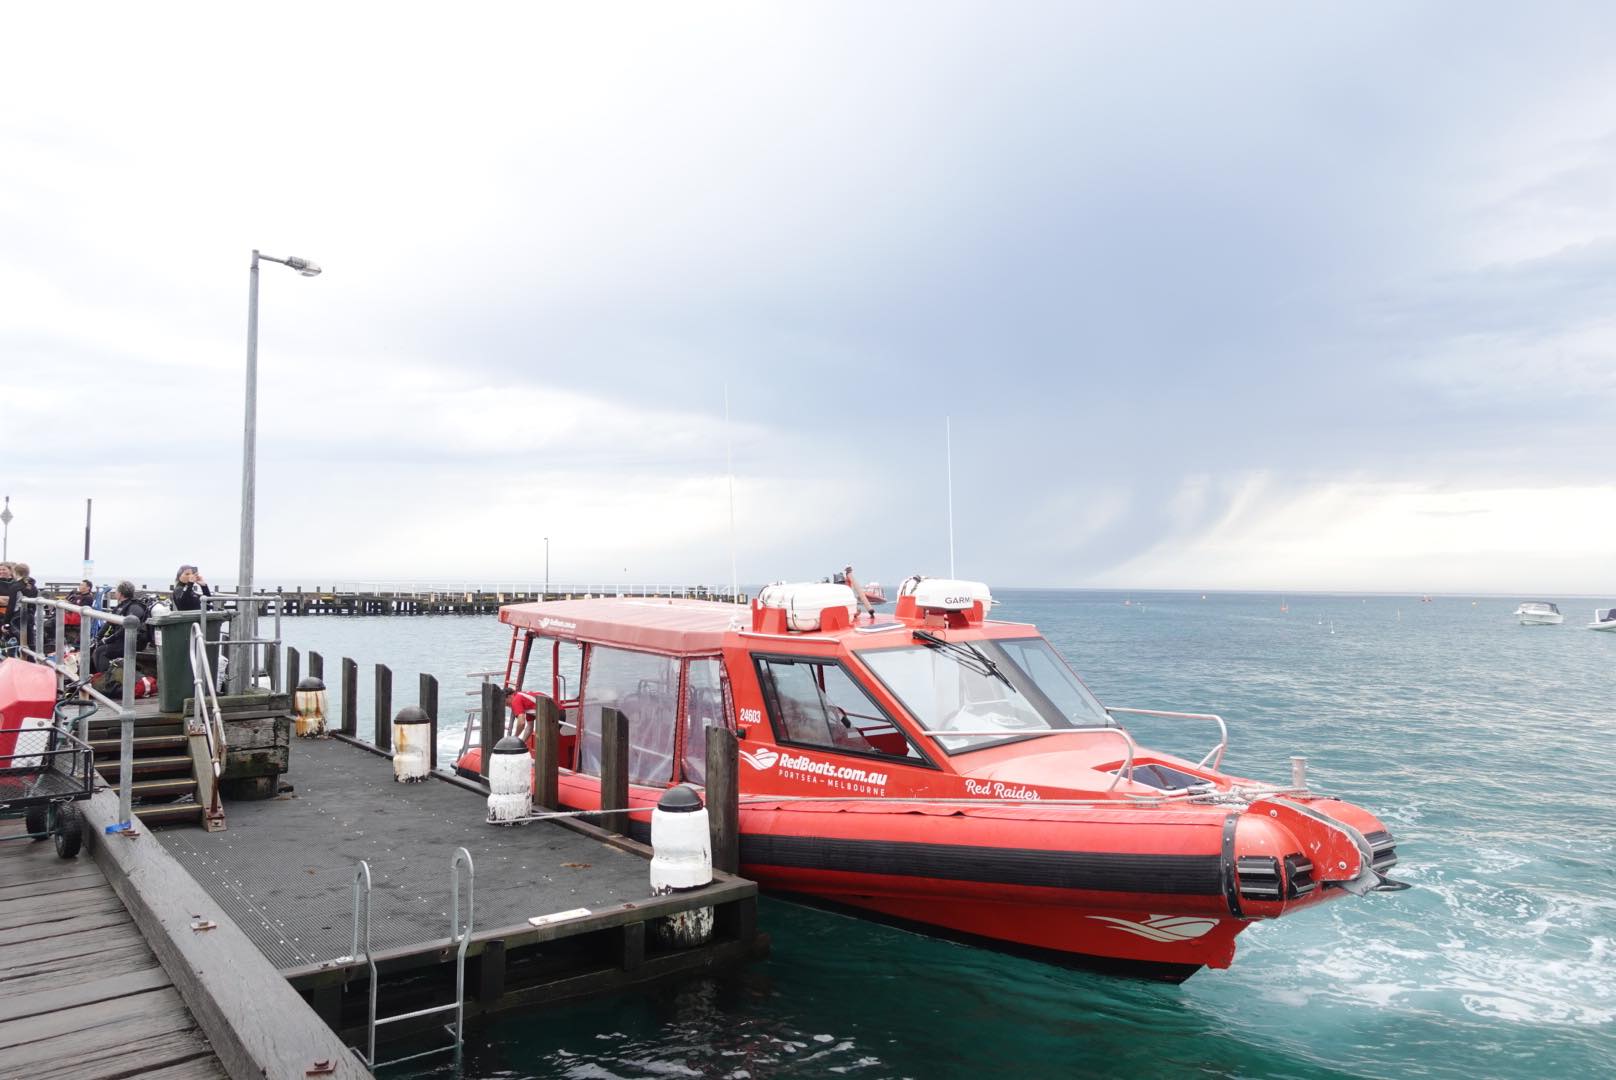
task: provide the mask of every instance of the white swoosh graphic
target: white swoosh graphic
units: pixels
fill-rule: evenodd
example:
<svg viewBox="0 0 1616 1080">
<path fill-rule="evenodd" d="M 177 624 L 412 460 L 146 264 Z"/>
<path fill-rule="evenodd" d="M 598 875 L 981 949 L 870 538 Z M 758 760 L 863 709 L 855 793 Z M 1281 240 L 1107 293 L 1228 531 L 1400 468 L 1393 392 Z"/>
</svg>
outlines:
<svg viewBox="0 0 1616 1080">
<path fill-rule="evenodd" d="M 1199 938 L 1216 927 L 1218 920 L 1198 917 L 1153 915 L 1149 919 L 1141 921 L 1094 915 L 1089 918 L 1109 923 L 1117 928 L 1157 942 L 1181 942 Z"/>
</svg>

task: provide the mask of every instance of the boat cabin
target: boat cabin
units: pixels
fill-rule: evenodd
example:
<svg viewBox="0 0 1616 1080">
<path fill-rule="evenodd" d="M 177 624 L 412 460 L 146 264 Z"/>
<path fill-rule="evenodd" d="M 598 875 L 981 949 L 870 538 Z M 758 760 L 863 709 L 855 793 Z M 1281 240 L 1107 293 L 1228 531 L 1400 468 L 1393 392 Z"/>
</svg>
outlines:
<svg viewBox="0 0 1616 1080">
<path fill-rule="evenodd" d="M 500 618 L 514 629 L 504 684 L 512 692 L 551 698 L 562 712 L 560 767 L 584 778 L 601 775 L 601 709 L 616 708 L 628 718 L 630 783 L 651 787 L 705 782 L 705 728 L 718 723 L 737 731 L 745 764 L 743 786 L 749 791 L 862 797 L 911 794 L 1037 798 L 1039 787 L 1150 792 L 1181 790 L 1216 779 L 1172 758 L 1135 760 L 1135 743 L 1033 626 L 985 619 L 993 599 L 985 584 L 938 579 L 906 581 L 893 616 L 856 617 L 857 600 L 846 586 L 827 583 L 770 586 L 747 608 L 719 602 L 641 598 L 609 598 L 521 604 L 502 608 Z M 1022 743 L 1050 739 L 1033 754 Z"/>
</svg>

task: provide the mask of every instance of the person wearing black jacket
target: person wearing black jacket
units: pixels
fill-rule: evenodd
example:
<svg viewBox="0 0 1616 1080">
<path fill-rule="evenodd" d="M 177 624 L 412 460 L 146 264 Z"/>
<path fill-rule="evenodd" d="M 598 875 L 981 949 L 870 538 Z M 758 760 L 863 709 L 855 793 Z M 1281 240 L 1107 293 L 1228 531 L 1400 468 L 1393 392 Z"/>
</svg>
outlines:
<svg viewBox="0 0 1616 1080">
<path fill-rule="evenodd" d="M 34 612 L 33 608 L 25 606 L 21 601 L 25 598 L 36 598 L 40 595 L 37 585 L 30 575 L 30 568 L 26 563 L 14 562 L 9 564 L 12 577 L 10 582 L 9 619 L 13 633 L 24 645 L 35 645 L 30 640 Z"/>
<path fill-rule="evenodd" d="M 211 596 L 211 591 L 195 565 L 182 565 L 179 569 L 172 592 L 173 608 L 178 611 L 194 611 L 201 610 L 203 606 L 202 597 Z"/>
<path fill-rule="evenodd" d="M 98 675 L 108 670 L 113 660 L 122 658 L 125 642 L 125 631 L 119 617 L 133 615 L 145 622 L 152 618 L 148 606 L 137 598 L 135 588 L 130 581 L 121 581 L 115 589 L 114 598 L 117 602 L 97 639 L 91 658 L 91 675 Z"/>
</svg>

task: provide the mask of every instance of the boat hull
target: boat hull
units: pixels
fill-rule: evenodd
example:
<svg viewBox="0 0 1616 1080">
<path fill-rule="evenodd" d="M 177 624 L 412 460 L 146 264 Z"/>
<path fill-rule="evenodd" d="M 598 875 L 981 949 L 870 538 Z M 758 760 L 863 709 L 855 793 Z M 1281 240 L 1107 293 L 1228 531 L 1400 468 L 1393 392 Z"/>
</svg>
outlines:
<svg viewBox="0 0 1616 1080">
<path fill-rule="evenodd" d="M 1062 806 L 916 807 L 875 800 L 839 802 L 764 802 L 756 795 L 740 809 L 740 872 L 772 893 L 866 914 L 886 922 L 1069 964 L 1178 982 L 1202 967 L 1227 968 L 1235 955 L 1235 939 L 1253 920 L 1271 918 L 1345 894 L 1330 882 L 1313 882 L 1301 851 L 1320 852 L 1317 838 L 1301 839 L 1259 803 L 1240 811 L 1218 806 L 1096 808 Z M 559 801 L 566 809 L 599 809 L 596 778 L 563 770 L 558 780 Z M 635 786 L 630 789 L 631 806 L 654 806 L 661 790 Z M 631 818 L 630 836 L 649 840 L 645 820 Z M 1356 852 L 1336 852 L 1326 861 L 1333 866 L 1338 856 L 1357 873 Z M 1347 823 L 1367 831 L 1379 825 L 1365 814 Z M 1374 864 L 1381 870 L 1396 861 L 1390 855 Z"/>
</svg>

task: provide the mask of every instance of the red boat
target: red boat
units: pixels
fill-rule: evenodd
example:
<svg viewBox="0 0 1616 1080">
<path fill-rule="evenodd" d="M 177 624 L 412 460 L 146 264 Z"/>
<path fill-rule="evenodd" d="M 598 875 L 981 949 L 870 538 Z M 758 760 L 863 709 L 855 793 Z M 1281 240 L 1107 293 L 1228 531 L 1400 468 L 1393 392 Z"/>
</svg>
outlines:
<svg viewBox="0 0 1616 1080">
<path fill-rule="evenodd" d="M 1104 707 L 1032 625 L 988 620 L 991 595 L 981 583 L 913 578 L 900 591 L 895 615 L 855 621 L 856 598 L 845 585 L 770 586 L 750 606 L 687 600 L 601 599 L 520 604 L 501 608 L 500 619 L 514 628 L 505 680 L 508 690 L 550 695 L 563 712 L 559 798 L 567 809 L 599 809 L 600 709 L 616 707 L 629 717 L 631 805 L 651 806 L 672 783 L 704 784 L 705 726 L 730 726 L 741 740 L 741 871 L 768 889 L 948 936 L 1053 959 L 1179 982 L 1203 966 L 1228 967 L 1245 927 L 1351 894 L 1404 887 L 1383 875 L 1396 861 L 1392 836 L 1363 808 L 1292 785 L 1269 785 L 1221 771 L 1227 729 L 1217 716 Z M 1116 717 L 1139 712 L 1201 721 L 1218 732 L 1218 743 L 1194 762 L 1137 745 Z M 481 755 L 474 748 L 456 764 L 464 775 L 477 776 Z"/>
</svg>

